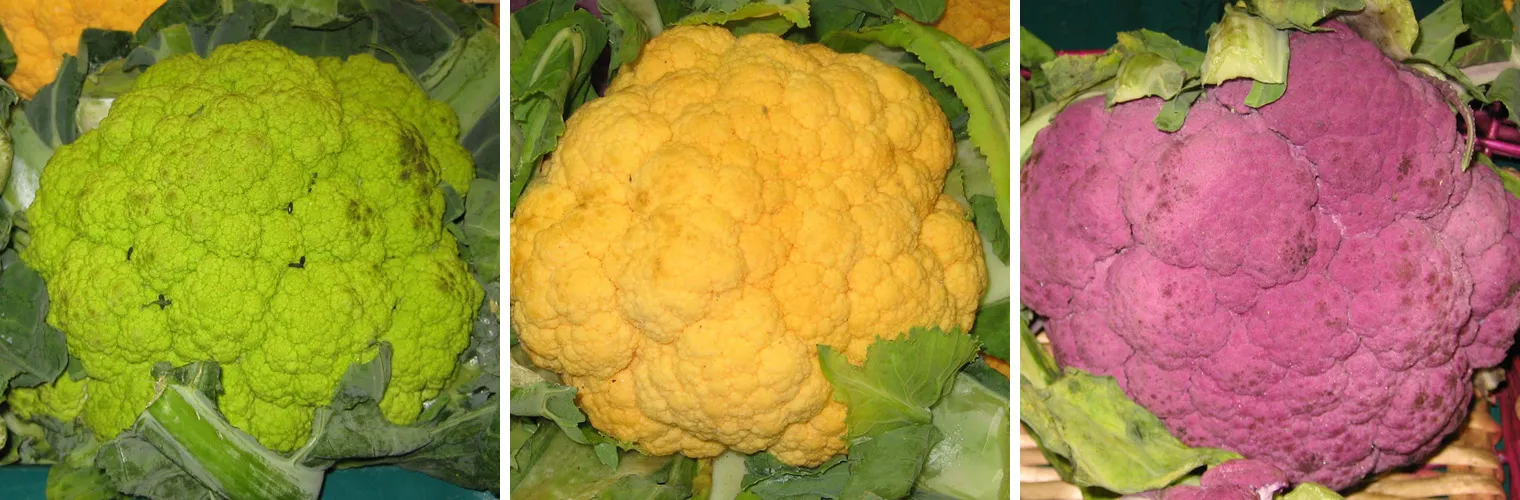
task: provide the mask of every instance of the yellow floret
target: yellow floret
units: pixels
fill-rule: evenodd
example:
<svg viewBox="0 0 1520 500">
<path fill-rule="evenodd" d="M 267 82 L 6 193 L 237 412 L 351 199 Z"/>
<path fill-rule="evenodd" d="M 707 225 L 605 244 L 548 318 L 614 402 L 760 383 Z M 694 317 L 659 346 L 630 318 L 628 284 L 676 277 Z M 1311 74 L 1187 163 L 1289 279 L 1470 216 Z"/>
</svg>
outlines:
<svg viewBox="0 0 1520 500">
<path fill-rule="evenodd" d="M 65 54 L 73 54 L 77 51 L 80 36 L 86 27 L 135 32 L 145 19 L 163 4 L 165 0 L 0 0 L 0 25 L 17 56 L 17 67 L 8 81 L 23 98 L 29 98 L 39 89 L 52 81 Z"/>
<path fill-rule="evenodd" d="M 951 130 L 938 105 L 912 76 L 867 56 L 793 44 L 773 35 L 736 36 L 714 27 L 676 27 L 650 40 L 637 62 L 623 69 L 604 97 L 584 105 L 570 119 L 559 147 L 518 202 L 511 229 L 511 317 L 521 342 L 535 364 L 558 372 L 579 391 L 580 403 L 593 425 L 617 439 L 635 442 L 647 453 L 711 457 L 731 448 L 747 454 L 768 449 L 788 464 L 815 465 L 844 450 L 845 412 L 819 368 L 816 345 L 826 343 L 860 364 L 876 337 L 894 338 L 914 326 L 970 327 L 987 278 L 978 236 L 959 204 L 940 193 L 953 157 Z"/>
</svg>

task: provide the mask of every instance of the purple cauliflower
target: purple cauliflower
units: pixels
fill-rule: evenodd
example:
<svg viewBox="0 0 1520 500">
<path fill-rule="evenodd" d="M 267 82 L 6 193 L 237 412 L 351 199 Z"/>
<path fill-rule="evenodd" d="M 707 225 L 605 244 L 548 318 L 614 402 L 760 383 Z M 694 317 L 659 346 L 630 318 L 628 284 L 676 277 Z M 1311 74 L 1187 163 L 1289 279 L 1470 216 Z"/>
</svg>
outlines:
<svg viewBox="0 0 1520 500">
<path fill-rule="evenodd" d="M 1203 473 L 1197 486 L 1181 485 L 1165 489 L 1155 496 L 1161 500 L 1257 500 L 1274 498 L 1276 493 L 1287 488 L 1288 482 L 1285 474 L 1275 466 L 1264 462 L 1252 460 L 1233 460 L 1210 468 Z"/>
<path fill-rule="evenodd" d="M 1152 122 L 1163 102 L 1153 98 L 1106 107 L 1101 97 L 1080 101 L 1063 110 L 1035 140 L 1021 182 L 1021 287 L 1023 303 L 1044 317 L 1058 362 L 1114 378 L 1135 401 L 1153 412 L 1189 446 L 1223 448 L 1278 466 L 1292 480 L 1345 489 L 1368 475 L 1422 460 L 1462 423 L 1471 397 L 1471 372 L 1501 362 L 1520 323 L 1520 201 L 1505 191 L 1497 174 L 1481 164 L 1463 170 L 1463 139 L 1442 87 L 1393 61 L 1342 24 L 1330 21 L 1325 32 L 1292 34 L 1288 87 L 1280 100 L 1256 110 L 1243 104 L 1252 82 L 1238 79 L 1207 90 L 1177 133 L 1160 132 Z"/>
</svg>

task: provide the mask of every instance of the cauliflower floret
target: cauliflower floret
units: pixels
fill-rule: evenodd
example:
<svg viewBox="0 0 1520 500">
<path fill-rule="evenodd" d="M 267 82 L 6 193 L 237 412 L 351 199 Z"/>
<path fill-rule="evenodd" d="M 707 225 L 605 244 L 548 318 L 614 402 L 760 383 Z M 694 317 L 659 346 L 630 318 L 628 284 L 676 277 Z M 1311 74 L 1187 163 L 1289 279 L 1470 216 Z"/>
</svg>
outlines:
<svg viewBox="0 0 1520 500">
<path fill-rule="evenodd" d="M 99 436 L 112 436 L 128 426 L 153 395 L 150 368 L 156 362 L 217 361 L 224 369 L 222 406 L 228 420 L 279 452 L 298 448 L 309 434 L 313 410 L 328 403 L 348 366 L 373 359 L 378 340 L 394 346 L 393 378 L 381 406 L 394 423 L 410 423 L 451 376 L 457 354 L 467 346 L 470 324 L 483 293 L 459 259 L 455 241 L 442 227 L 443 198 L 440 177 L 461 192 L 474 174 L 468 155 L 455 141 L 458 126 L 446 105 L 430 101 L 402 72 L 365 54 L 340 60 L 305 58 L 269 42 L 255 41 L 219 47 L 206 60 L 189 54 L 152 65 L 116 103 L 97 129 L 58 150 L 46 168 L 30 216 L 33 240 L 22 257 L 45 278 L 54 303 L 48 321 L 66 332 L 70 350 L 91 373 L 84 419 Z"/>
<path fill-rule="evenodd" d="M 1520 200 L 1505 192 L 1496 174 L 1480 164 L 1463 171 L 1458 127 L 1440 90 L 1413 71 L 1403 69 L 1341 23 L 1329 22 L 1325 32 L 1292 34 L 1288 89 L 1281 99 L 1258 110 L 1242 104 L 1252 82 L 1238 79 L 1213 88 L 1194 106 L 1180 132 L 1158 132 L 1152 122 L 1162 103 L 1154 98 L 1119 105 L 1108 111 L 1101 97 L 1074 103 L 1037 137 L 1025 168 L 1021 200 L 1021 298 L 1034 311 L 1049 317 L 1048 331 L 1059 362 L 1116 379 L 1132 398 L 1159 416 L 1177 436 L 1190 446 L 1225 448 L 1279 467 L 1295 482 L 1315 482 L 1336 488 L 1425 457 L 1462 423 L 1469 399 L 1471 370 L 1501 362 L 1520 320 Z"/>
<path fill-rule="evenodd" d="M 816 465 L 844 449 L 844 410 L 818 366 L 816 345 L 828 344 L 859 364 L 876 337 L 894 337 L 914 326 L 970 327 L 987 279 L 979 240 L 961 205 L 940 193 L 953 157 L 951 130 L 935 102 L 911 76 L 863 55 L 840 55 L 820 46 L 799 46 L 770 35 L 735 36 L 717 27 L 677 27 L 649 41 L 636 63 L 624 69 L 603 98 L 590 102 L 571 117 L 560 146 L 519 201 L 512 223 L 511 317 L 519 338 L 536 365 L 559 372 L 575 388 L 591 423 L 617 439 L 638 443 L 646 453 L 708 457 L 732 448 L 747 453 L 768 449 L 786 463 Z"/>
</svg>

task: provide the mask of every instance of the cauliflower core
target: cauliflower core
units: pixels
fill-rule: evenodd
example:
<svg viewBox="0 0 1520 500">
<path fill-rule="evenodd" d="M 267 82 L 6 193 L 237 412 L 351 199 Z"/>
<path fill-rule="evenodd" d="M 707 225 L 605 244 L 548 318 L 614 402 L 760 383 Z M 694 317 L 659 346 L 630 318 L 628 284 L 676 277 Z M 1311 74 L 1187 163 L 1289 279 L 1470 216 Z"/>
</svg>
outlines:
<svg viewBox="0 0 1520 500">
<path fill-rule="evenodd" d="M 367 56 L 312 60 L 265 41 L 219 47 L 207 60 L 192 55 L 166 59 L 144 73 L 96 129 L 57 151 L 46 168 L 30 216 L 33 240 L 22 257 L 45 278 L 53 302 L 48 321 L 66 333 L 70 352 L 81 359 L 89 375 L 84 420 L 99 436 L 113 436 L 130 425 L 154 394 L 151 365 L 213 359 L 224 368 L 222 409 L 229 421 L 279 452 L 295 449 L 308 437 L 314 408 L 327 405 L 348 366 L 374 358 L 377 340 L 393 345 L 392 379 L 380 407 L 393 422 L 410 423 L 452 375 L 456 355 L 467 346 L 471 322 L 483 294 L 458 257 L 456 243 L 442 227 L 440 175 L 461 189 L 473 175 L 468 155 L 454 140 L 458 127 L 448 105 L 432 101 L 394 67 Z"/>
<path fill-rule="evenodd" d="M 574 113 L 558 149 L 520 200 L 511 225 L 511 316 L 520 340 L 535 364 L 556 371 L 575 388 L 592 425 L 616 438 L 637 443 L 648 453 L 714 456 L 729 448 L 748 453 L 768 449 L 787 464 L 816 465 L 844 449 L 845 412 L 817 365 L 817 344 L 833 346 L 858 364 L 877 337 L 896 337 L 915 325 L 969 328 L 987 280 L 980 242 L 961 205 L 940 192 L 953 156 L 951 131 L 936 103 L 910 75 L 863 55 L 839 55 L 821 46 L 800 46 L 767 34 L 739 37 L 717 27 L 676 27 L 649 41 L 637 63 L 624 68 L 606 95 Z"/>
<path fill-rule="evenodd" d="M 1292 35 L 1288 88 L 1281 100 L 1256 110 L 1242 104 L 1251 82 L 1237 80 L 1209 90 L 1177 134 L 1162 133 L 1151 123 L 1162 103 L 1151 98 L 1105 109 L 1101 97 L 1080 102 L 1062 112 L 1036 140 L 1022 181 L 1021 287 L 1024 303 L 1050 319 L 1048 330 L 1057 358 L 1065 365 L 1115 377 L 1128 394 L 1159 417 L 1188 445 L 1224 448 L 1278 465 L 1294 479 L 1343 489 L 1365 476 L 1419 460 L 1462 423 L 1469 399 L 1471 371 L 1501 362 L 1520 323 L 1520 202 L 1505 192 L 1496 174 L 1479 164 L 1463 172 L 1461 137 L 1441 91 L 1422 77 L 1401 67 L 1339 23 L 1328 23 L 1331 32 Z"/>
</svg>

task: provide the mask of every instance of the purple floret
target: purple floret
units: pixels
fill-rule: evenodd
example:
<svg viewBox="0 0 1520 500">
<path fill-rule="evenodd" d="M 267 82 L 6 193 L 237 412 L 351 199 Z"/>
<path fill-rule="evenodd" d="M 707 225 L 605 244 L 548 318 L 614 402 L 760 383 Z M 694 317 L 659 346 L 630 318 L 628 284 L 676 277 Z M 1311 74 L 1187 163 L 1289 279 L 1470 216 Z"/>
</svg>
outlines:
<svg viewBox="0 0 1520 500">
<path fill-rule="evenodd" d="M 1329 22 L 1327 32 L 1292 34 L 1288 89 L 1280 100 L 1257 110 L 1242 103 L 1252 83 L 1238 79 L 1207 90 L 1177 133 L 1158 132 L 1152 122 L 1162 103 L 1154 97 L 1106 108 L 1101 97 L 1073 103 L 1037 136 L 1021 180 L 1021 299 L 1044 317 L 1058 362 L 1116 379 L 1130 396 L 1155 414 L 1187 445 L 1227 449 L 1278 469 L 1290 482 L 1313 482 L 1344 490 L 1363 478 L 1427 458 L 1465 420 L 1472 370 L 1500 363 L 1520 326 L 1520 199 L 1505 191 L 1497 175 L 1481 163 L 1462 169 L 1463 142 L 1442 88 L 1394 62 L 1339 23 Z"/>
</svg>

